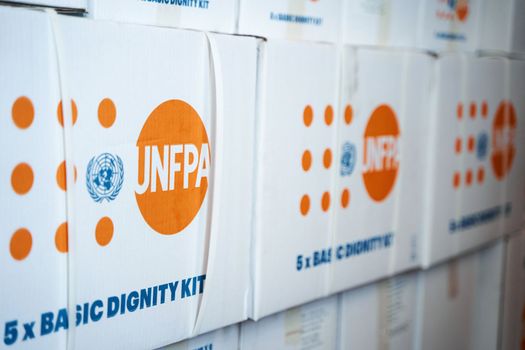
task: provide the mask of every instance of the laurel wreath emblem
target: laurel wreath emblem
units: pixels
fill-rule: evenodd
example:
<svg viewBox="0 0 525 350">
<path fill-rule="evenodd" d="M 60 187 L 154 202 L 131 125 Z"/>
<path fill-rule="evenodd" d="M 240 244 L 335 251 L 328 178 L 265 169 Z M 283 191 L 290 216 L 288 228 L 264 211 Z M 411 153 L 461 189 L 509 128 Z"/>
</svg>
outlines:
<svg viewBox="0 0 525 350">
<path fill-rule="evenodd" d="M 86 177 L 86 184 L 88 192 L 90 196 L 95 202 L 100 203 L 105 199 L 109 202 L 115 199 L 121 191 L 124 179 L 124 167 L 121 158 L 117 155 L 114 156 L 108 153 L 103 153 L 97 157 L 93 157 L 89 162 L 87 166 Z M 97 191 L 97 186 L 94 182 L 95 177 L 93 173 L 93 167 L 101 162 L 106 159 L 112 160 L 110 164 L 115 164 L 117 172 L 113 173 L 118 177 L 116 182 L 112 183 L 111 189 L 106 193 L 102 193 L 99 191 Z"/>
</svg>

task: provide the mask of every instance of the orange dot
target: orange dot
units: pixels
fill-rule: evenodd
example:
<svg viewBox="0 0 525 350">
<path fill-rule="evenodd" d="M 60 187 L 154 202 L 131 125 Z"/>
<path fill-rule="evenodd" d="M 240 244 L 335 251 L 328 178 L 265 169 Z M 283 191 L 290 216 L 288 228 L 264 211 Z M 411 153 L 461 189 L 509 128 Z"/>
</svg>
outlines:
<svg viewBox="0 0 525 350">
<path fill-rule="evenodd" d="M 478 169 L 477 176 L 477 180 L 479 184 L 483 183 L 484 179 L 484 174 L 485 176 L 484 169 L 485 168 L 481 167 Z"/>
<path fill-rule="evenodd" d="M 474 150 L 475 145 L 475 141 L 473 136 L 470 136 L 468 139 L 468 150 L 469 152 L 473 152 Z"/>
<path fill-rule="evenodd" d="M 344 116 L 345 123 L 348 125 L 351 124 L 353 117 L 353 110 L 351 106 L 352 105 L 347 105 L 345 109 Z"/>
<path fill-rule="evenodd" d="M 461 153 L 461 149 L 462 143 L 460 138 L 457 138 L 455 142 L 455 151 L 457 154 Z"/>
<path fill-rule="evenodd" d="M 58 187 L 66 192 L 67 187 L 66 166 L 66 162 L 62 161 L 58 167 L 56 173 L 56 179 Z M 76 183 L 77 175 L 77 170 L 75 166 L 74 168 L 74 180 Z"/>
<path fill-rule="evenodd" d="M 114 231 L 114 226 L 112 220 L 108 217 L 102 217 L 98 222 L 96 226 L 96 230 L 95 234 L 97 243 L 102 246 L 108 245 L 112 239 Z"/>
<path fill-rule="evenodd" d="M 301 199 L 300 206 L 300 211 L 303 216 L 305 216 L 308 214 L 310 207 L 310 199 L 308 195 L 303 195 Z"/>
<path fill-rule="evenodd" d="M 32 236 L 30 232 L 25 228 L 21 228 L 16 231 L 12 236 L 10 242 L 10 252 L 12 257 L 16 260 L 22 260 L 26 258 L 29 254 L 31 250 L 32 244 Z"/>
<path fill-rule="evenodd" d="M 473 102 L 471 102 L 470 107 L 470 116 L 471 118 L 475 118 L 477 112 L 477 108 L 475 103 Z"/>
<path fill-rule="evenodd" d="M 458 188 L 460 184 L 460 175 L 457 171 L 454 175 L 453 180 L 453 184 L 454 188 Z"/>
<path fill-rule="evenodd" d="M 313 111 L 311 106 L 309 105 L 307 105 L 304 110 L 303 113 L 303 120 L 306 127 L 308 127 L 312 124 L 313 120 Z"/>
<path fill-rule="evenodd" d="M 330 126 L 332 124 L 333 120 L 333 113 L 334 115 L 333 109 L 331 105 L 328 105 L 325 109 L 324 117 L 326 125 Z"/>
<path fill-rule="evenodd" d="M 466 185 L 469 186 L 471 185 L 472 181 L 472 179 L 473 175 L 471 170 L 469 170 L 471 169 L 467 170 L 466 175 Z"/>
<path fill-rule="evenodd" d="M 342 193 L 341 196 L 341 204 L 343 208 L 347 208 L 349 204 L 350 197 L 350 193 L 348 189 L 345 188 Z"/>
<path fill-rule="evenodd" d="M 72 122 L 73 126 L 76 123 L 78 115 L 77 107 L 75 102 L 72 98 L 71 102 Z M 58 121 L 63 128 L 64 125 L 63 110 L 62 105 L 62 101 L 60 101 L 58 105 L 57 112 Z"/>
<path fill-rule="evenodd" d="M 67 253 L 68 251 L 68 227 L 67 222 L 63 222 L 57 229 L 55 235 L 55 244 L 58 251 L 62 253 Z"/>
<path fill-rule="evenodd" d="M 459 120 L 461 120 L 463 116 L 463 106 L 461 102 L 459 104 L 458 102 L 457 109 L 457 116 Z"/>
<path fill-rule="evenodd" d="M 17 98 L 13 104 L 12 109 L 12 119 L 14 123 L 17 127 L 21 129 L 25 129 L 29 127 L 32 123 L 34 119 L 34 108 L 32 102 L 29 98 L 23 96 L 18 98 Z"/>
<path fill-rule="evenodd" d="M 322 210 L 326 212 L 329 209 L 330 205 L 330 195 L 328 192 L 324 192 L 322 197 L 321 206 Z"/>
<path fill-rule="evenodd" d="M 34 175 L 31 166 L 26 163 L 19 163 L 13 170 L 11 176 L 11 184 L 14 191 L 19 195 L 23 195 L 29 192 L 32 187 L 34 179 Z"/>
<path fill-rule="evenodd" d="M 98 112 L 98 119 L 100 123 L 104 128 L 108 128 L 112 126 L 115 121 L 116 117 L 116 108 L 114 103 L 110 98 L 105 98 L 99 103 Z"/>
<path fill-rule="evenodd" d="M 332 158 L 332 154 L 330 149 L 326 149 L 323 154 L 323 164 L 326 169 L 327 169 L 331 166 Z"/>
<path fill-rule="evenodd" d="M 305 150 L 302 156 L 302 167 L 304 171 L 308 171 L 311 167 L 312 161 L 312 156 L 310 151 L 309 150 Z"/>
<path fill-rule="evenodd" d="M 486 118 L 488 115 L 488 105 L 486 101 L 483 101 L 482 104 L 481 113 L 484 118 Z"/>
</svg>

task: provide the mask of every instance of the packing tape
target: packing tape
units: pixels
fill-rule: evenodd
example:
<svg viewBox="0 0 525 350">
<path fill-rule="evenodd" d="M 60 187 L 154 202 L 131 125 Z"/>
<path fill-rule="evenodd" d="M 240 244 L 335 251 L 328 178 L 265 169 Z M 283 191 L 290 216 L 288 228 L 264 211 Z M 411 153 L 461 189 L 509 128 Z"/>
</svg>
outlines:
<svg viewBox="0 0 525 350">
<path fill-rule="evenodd" d="M 221 290 L 222 279 L 213 273 L 218 249 L 220 243 L 217 225 L 221 216 L 221 206 L 222 190 L 223 168 L 222 161 L 223 157 L 224 113 L 223 105 L 224 101 L 223 90 L 223 82 L 222 67 L 220 55 L 214 35 L 209 33 L 204 33 L 207 41 L 209 52 L 211 80 L 212 82 L 213 110 L 214 112 L 211 121 L 212 141 L 213 139 L 212 147 L 214 158 L 209 185 L 209 201 L 207 217 L 207 229 L 206 227 L 208 246 L 208 251 L 205 255 L 204 263 L 206 266 L 206 287 L 197 307 L 197 313 L 192 333 L 195 336 L 201 328 L 210 296 L 209 290 Z"/>
<path fill-rule="evenodd" d="M 63 133 L 64 157 L 66 165 L 66 204 L 66 218 L 68 225 L 68 243 L 67 266 L 67 311 L 71 321 L 76 312 L 76 290 L 74 281 L 76 281 L 75 266 L 75 256 L 76 238 L 74 234 L 74 228 L 76 223 L 74 213 L 74 173 L 73 150 L 70 146 L 72 141 L 73 124 L 71 99 L 69 95 L 67 80 L 65 77 L 64 64 L 65 60 L 63 46 L 64 48 L 63 40 L 61 33 L 58 14 L 55 10 L 47 9 L 46 10 L 50 23 L 57 61 L 57 69 L 59 77 L 59 86 L 62 104 L 63 124 L 64 122 Z M 66 333 L 66 349 L 75 348 L 75 327 L 71 326 Z"/>
</svg>

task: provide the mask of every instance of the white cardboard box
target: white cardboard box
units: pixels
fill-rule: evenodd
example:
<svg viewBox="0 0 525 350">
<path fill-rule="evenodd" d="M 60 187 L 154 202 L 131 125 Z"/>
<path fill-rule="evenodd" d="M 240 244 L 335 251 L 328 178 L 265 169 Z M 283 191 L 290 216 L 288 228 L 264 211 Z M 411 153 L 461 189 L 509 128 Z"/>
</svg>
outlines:
<svg viewBox="0 0 525 350">
<path fill-rule="evenodd" d="M 53 37 L 50 22 L 43 12 L 1 6 L 0 11 L 0 102 L 0 158 L 0 219 L 2 226 L 0 237 L 0 278 L 1 282 L 0 303 L 0 347 L 18 349 L 66 349 L 66 333 L 67 323 L 63 324 L 67 303 L 67 233 L 65 193 L 62 188 L 65 182 L 63 131 L 58 121 L 57 110 L 61 98 L 57 71 L 55 51 L 50 43 Z M 61 322 L 56 322 L 59 315 Z"/>
<path fill-rule="evenodd" d="M 88 0 L 5 0 L 3 1 L 14 3 L 18 5 L 22 4 L 26 4 L 32 6 L 38 6 L 51 7 L 71 9 L 79 9 L 84 10 L 87 8 L 87 4 Z"/>
<path fill-rule="evenodd" d="M 257 124 L 258 140 L 254 236 L 252 262 L 254 266 L 253 275 L 254 300 L 251 317 L 255 319 L 322 297 L 328 293 L 327 274 L 329 266 L 325 264 L 313 269 L 303 269 L 299 258 L 301 254 L 328 247 L 331 241 L 331 214 L 334 206 L 338 205 L 337 198 L 330 199 L 332 191 L 332 177 L 338 160 L 333 156 L 337 129 L 337 51 L 334 45 L 270 40 L 261 45 L 263 50 L 259 74 L 258 107 Z"/>
<path fill-rule="evenodd" d="M 287 308 L 419 266 L 419 241 L 422 230 L 423 177 L 419 173 L 425 157 L 424 113 L 428 104 L 425 98 L 409 99 L 411 95 L 430 90 L 432 58 L 424 53 L 382 50 L 345 48 L 343 62 L 336 58 L 343 54 L 329 45 L 292 43 L 269 40 L 266 44 L 260 74 L 263 78 L 259 91 L 258 166 L 255 216 L 254 267 L 254 306 L 252 317 L 256 319 Z M 338 76 L 342 76 L 341 108 L 333 107 L 338 97 Z M 316 70 L 311 70 L 316 62 L 326 62 Z"/>
<path fill-rule="evenodd" d="M 236 324 L 234 325 L 223 328 L 189 339 L 173 344 L 167 346 L 158 350 L 234 350 L 239 349 L 240 326 Z"/>
<path fill-rule="evenodd" d="M 524 75 L 521 62 L 489 57 L 481 58 L 471 55 L 452 54 L 442 56 L 437 60 L 428 136 L 429 150 L 426 178 L 425 227 L 425 241 L 423 249 L 423 266 L 428 266 L 445 259 L 475 248 L 506 233 L 518 230 L 521 225 L 523 209 L 523 182 L 525 178 L 522 152 L 523 146 L 523 103 L 519 97 L 520 78 Z"/>
<path fill-rule="evenodd" d="M 291 309 L 285 311 L 262 319 L 256 322 L 252 321 L 247 321 L 241 324 L 241 331 L 240 350 L 253 350 L 276 349 L 296 350 L 307 349 L 315 350 L 328 349 L 335 349 L 337 342 L 338 300 L 338 296 L 333 296 L 328 298 L 323 299 Z"/>
<path fill-rule="evenodd" d="M 357 45 L 366 45 L 396 47 L 415 47 L 418 18 L 421 12 L 419 3 L 409 0 L 343 0 L 343 9 L 344 17 L 342 27 L 343 42 L 346 44 Z"/>
<path fill-rule="evenodd" d="M 502 310 L 501 333 L 500 338 L 501 342 L 500 349 L 519 349 L 525 342 L 525 239 L 525 235 L 523 231 L 509 237 L 506 242 L 506 256 L 504 268 L 504 277 L 502 305 Z"/>
<path fill-rule="evenodd" d="M 407 350 L 412 349 L 416 319 L 417 273 L 411 272 L 349 291 L 340 294 L 339 323 L 339 340 L 338 349 L 378 349 Z"/>
<path fill-rule="evenodd" d="M 500 299 L 502 290 L 503 276 L 504 244 L 501 240 L 496 243 L 468 255 L 461 256 L 455 259 L 427 270 L 419 272 L 417 310 L 417 327 L 415 333 L 415 349 L 496 349 L 498 342 L 498 330 L 500 319 Z"/>
<path fill-rule="evenodd" d="M 482 0 L 481 23 L 479 29 L 478 48 L 482 50 L 502 52 L 521 53 L 525 53 L 525 2 L 522 0 Z"/>
<path fill-rule="evenodd" d="M 340 291 L 419 266 L 419 248 L 423 225 L 421 202 L 423 198 L 424 179 L 421 174 L 421 166 L 425 158 L 425 113 L 427 109 L 432 69 L 431 56 L 418 52 L 348 47 L 344 53 L 343 67 L 342 111 L 339 117 L 339 133 L 336 159 L 337 163 L 333 249 L 334 259 L 330 291 Z"/>
<path fill-rule="evenodd" d="M 100 347 L 151 348 L 165 345 L 198 334 L 241 321 L 246 318 L 250 259 L 249 253 L 251 218 L 256 68 L 258 39 L 115 23 L 60 16 L 55 18 L 63 99 L 75 101 L 76 109 L 66 108 L 66 150 L 68 162 L 75 165 L 79 177 L 68 193 L 68 210 L 73 215 L 70 219 L 70 304 L 81 308 L 81 323 L 69 339 L 79 349 Z"/>
<path fill-rule="evenodd" d="M 443 51 L 468 51 L 472 52 L 476 49 L 478 29 L 481 21 L 480 16 L 481 0 L 426 0 L 419 2 L 421 7 L 417 25 L 417 46 L 422 48 L 440 52 Z"/>
<path fill-rule="evenodd" d="M 417 48 L 439 52 L 446 51 L 473 51 L 477 48 L 478 28 L 480 21 L 480 0 L 425 0 L 416 2 L 408 0 L 343 0 L 344 19 L 342 24 L 343 42 L 347 44 L 358 45 L 375 45 L 393 47 Z"/>
<path fill-rule="evenodd" d="M 331 42 L 337 42 L 339 38 L 342 6 L 341 1 L 327 0 L 267 0 L 263 1 L 239 0 L 238 34 L 254 35 L 274 39 L 286 39 Z"/>
<path fill-rule="evenodd" d="M 166 0 L 162 1 L 146 0 L 88 0 L 88 15 L 94 19 L 112 20 L 120 22 L 137 23 L 149 25 L 184 28 L 226 33 L 234 33 L 236 27 L 238 4 L 237 0 Z"/>
</svg>

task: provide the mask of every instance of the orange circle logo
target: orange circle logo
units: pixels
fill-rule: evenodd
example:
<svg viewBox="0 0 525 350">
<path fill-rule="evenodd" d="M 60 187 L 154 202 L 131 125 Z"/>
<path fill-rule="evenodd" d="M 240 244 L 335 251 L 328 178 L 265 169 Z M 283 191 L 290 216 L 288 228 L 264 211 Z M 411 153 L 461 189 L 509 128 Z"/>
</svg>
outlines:
<svg viewBox="0 0 525 350">
<path fill-rule="evenodd" d="M 382 201 L 389 195 L 394 186 L 398 171 L 399 165 L 399 152 L 398 143 L 400 132 L 397 120 L 393 109 L 387 105 L 381 105 L 374 110 L 368 122 L 364 135 L 363 179 L 368 193 L 371 198 L 376 201 Z"/>
<path fill-rule="evenodd" d="M 492 168 L 497 179 L 501 180 L 507 175 L 511 168 L 515 157 L 516 149 L 514 141 L 517 121 L 515 109 L 511 102 L 500 102 L 500 104 L 497 109 L 492 128 L 492 149 L 491 162 Z"/>
<path fill-rule="evenodd" d="M 207 191 L 211 158 L 208 137 L 205 127 L 200 117 L 193 107 L 181 100 L 169 100 L 159 105 L 149 116 L 141 131 L 137 142 L 138 162 L 138 172 L 136 194 L 136 198 L 141 214 L 149 226 L 160 234 L 169 235 L 178 233 L 190 224 L 199 211 Z"/>
</svg>

